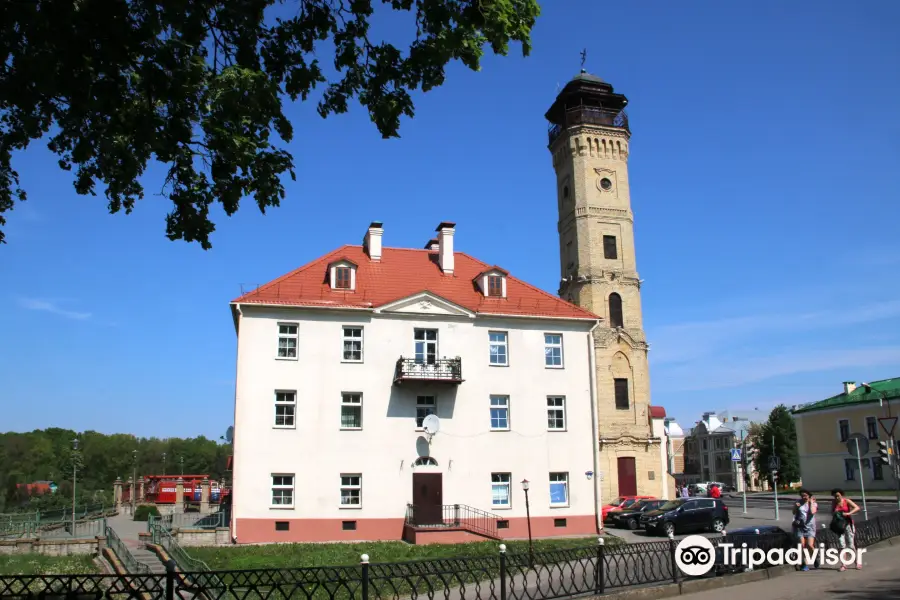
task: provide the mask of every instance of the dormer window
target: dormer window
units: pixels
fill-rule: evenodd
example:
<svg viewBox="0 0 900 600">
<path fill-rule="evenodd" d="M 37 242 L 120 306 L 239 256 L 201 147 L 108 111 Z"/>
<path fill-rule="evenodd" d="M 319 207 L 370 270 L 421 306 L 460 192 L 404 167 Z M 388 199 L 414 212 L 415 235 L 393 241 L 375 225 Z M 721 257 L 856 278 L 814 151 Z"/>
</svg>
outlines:
<svg viewBox="0 0 900 600">
<path fill-rule="evenodd" d="M 487 277 L 488 283 L 488 295 L 494 297 L 503 297 L 503 277 L 500 275 L 490 275 Z"/>
<path fill-rule="evenodd" d="M 507 298 L 507 287 L 508 273 L 498 267 L 493 267 L 477 275 L 474 282 L 480 290 L 486 297 L 499 298 Z"/>
<path fill-rule="evenodd" d="M 328 279 L 331 289 L 342 291 L 352 291 L 356 289 L 356 285 L 357 265 L 346 258 L 343 258 L 330 264 L 328 268 Z"/>
<path fill-rule="evenodd" d="M 334 287 L 338 289 L 351 289 L 351 267 L 335 267 L 335 283 Z"/>
</svg>

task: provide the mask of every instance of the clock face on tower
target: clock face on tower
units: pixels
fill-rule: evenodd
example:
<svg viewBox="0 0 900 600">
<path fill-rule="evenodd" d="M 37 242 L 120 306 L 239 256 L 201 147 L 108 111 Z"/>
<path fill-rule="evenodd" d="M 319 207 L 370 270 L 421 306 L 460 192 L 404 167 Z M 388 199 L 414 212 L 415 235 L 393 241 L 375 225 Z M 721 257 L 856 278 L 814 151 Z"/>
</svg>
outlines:
<svg viewBox="0 0 900 600">
<path fill-rule="evenodd" d="M 601 192 L 612 192 L 614 187 L 615 187 L 614 182 L 616 178 L 616 173 L 612 170 L 604 168 L 595 168 L 594 170 L 597 176 L 596 185 Z"/>
<path fill-rule="evenodd" d="M 612 187 L 612 183 L 610 179 L 605 177 L 604 177 L 600 179 L 600 186 L 602 190 L 607 191 L 611 189 Z"/>
</svg>

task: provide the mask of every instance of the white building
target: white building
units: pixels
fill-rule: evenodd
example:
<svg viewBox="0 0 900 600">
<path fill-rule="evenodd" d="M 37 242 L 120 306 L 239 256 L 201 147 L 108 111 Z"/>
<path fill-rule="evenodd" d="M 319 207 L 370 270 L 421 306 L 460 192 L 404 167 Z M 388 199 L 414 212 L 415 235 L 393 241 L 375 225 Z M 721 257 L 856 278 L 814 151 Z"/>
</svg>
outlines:
<svg viewBox="0 0 900 600">
<path fill-rule="evenodd" d="M 521 481 L 528 479 L 532 534 L 536 537 L 590 534 L 598 531 L 597 452 L 592 331 L 599 317 L 520 281 L 501 269 L 454 250 L 454 224 L 442 223 L 425 249 L 382 248 L 382 224 L 372 222 L 362 246 L 344 246 L 231 302 L 238 341 L 233 474 L 232 533 L 238 543 L 301 541 L 410 539 L 419 543 L 471 540 L 479 535 L 512 538 L 527 537 L 526 498 Z M 440 430 L 429 442 L 422 421 L 429 413 L 439 416 Z"/>
</svg>

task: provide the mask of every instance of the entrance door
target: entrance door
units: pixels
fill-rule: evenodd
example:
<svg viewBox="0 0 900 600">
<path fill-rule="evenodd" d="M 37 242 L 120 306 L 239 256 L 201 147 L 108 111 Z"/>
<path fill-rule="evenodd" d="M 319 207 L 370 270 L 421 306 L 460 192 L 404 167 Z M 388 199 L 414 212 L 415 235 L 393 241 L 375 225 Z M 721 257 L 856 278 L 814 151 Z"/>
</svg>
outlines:
<svg viewBox="0 0 900 600">
<path fill-rule="evenodd" d="M 620 457 L 617 459 L 618 473 L 618 487 L 620 496 L 632 496 L 637 495 L 636 465 L 634 457 Z"/>
<path fill-rule="evenodd" d="M 412 503 L 414 507 L 414 513 L 415 525 L 439 525 L 443 523 L 442 502 L 442 473 L 413 473 L 413 486 Z"/>
</svg>

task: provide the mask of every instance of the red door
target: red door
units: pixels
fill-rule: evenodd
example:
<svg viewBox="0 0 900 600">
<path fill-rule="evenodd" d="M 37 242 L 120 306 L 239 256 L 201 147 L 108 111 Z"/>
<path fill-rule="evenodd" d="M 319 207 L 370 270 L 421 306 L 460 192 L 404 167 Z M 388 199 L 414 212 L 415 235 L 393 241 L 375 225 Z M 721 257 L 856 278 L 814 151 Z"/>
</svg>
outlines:
<svg viewBox="0 0 900 600">
<path fill-rule="evenodd" d="M 634 457 L 620 457 L 617 459 L 618 473 L 618 492 L 619 496 L 633 496 L 637 495 L 637 489 L 636 466 Z"/>
<path fill-rule="evenodd" d="M 442 496 L 442 473 L 413 473 L 413 486 L 412 503 L 414 507 L 414 525 L 438 525 L 443 523 Z"/>
</svg>

